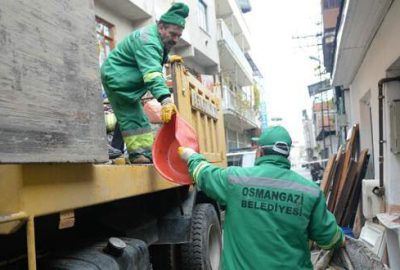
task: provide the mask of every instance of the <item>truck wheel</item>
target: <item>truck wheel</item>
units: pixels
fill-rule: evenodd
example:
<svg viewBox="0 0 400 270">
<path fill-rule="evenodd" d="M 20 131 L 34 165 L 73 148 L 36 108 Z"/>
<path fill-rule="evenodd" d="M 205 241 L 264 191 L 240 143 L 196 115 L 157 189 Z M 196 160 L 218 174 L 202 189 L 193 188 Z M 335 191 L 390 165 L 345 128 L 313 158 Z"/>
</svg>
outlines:
<svg viewBox="0 0 400 270">
<path fill-rule="evenodd" d="M 212 204 L 199 204 L 195 206 L 193 213 L 191 230 L 192 242 L 181 245 L 181 253 L 182 267 L 183 269 L 198 270 L 218 270 L 220 267 L 221 245 L 221 229 L 217 214 Z"/>
</svg>

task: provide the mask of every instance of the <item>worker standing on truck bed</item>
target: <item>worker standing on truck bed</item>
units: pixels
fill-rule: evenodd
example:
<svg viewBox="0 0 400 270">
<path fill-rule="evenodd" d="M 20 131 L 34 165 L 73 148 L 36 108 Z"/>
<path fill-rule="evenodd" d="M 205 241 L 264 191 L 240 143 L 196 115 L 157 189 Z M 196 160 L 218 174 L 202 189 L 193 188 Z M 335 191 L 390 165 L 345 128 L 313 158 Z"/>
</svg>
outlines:
<svg viewBox="0 0 400 270">
<path fill-rule="evenodd" d="M 106 59 L 101 68 L 101 77 L 104 88 L 119 124 L 122 135 L 128 151 L 131 163 L 148 163 L 152 162 L 151 151 L 153 136 L 149 122 L 141 104 L 141 97 L 149 90 L 152 94 L 162 105 L 161 118 L 164 123 L 170 121 L 172 114 L 177 111 L 163 76 L 163 65 L 167 62 L 182 61 L 181 56 L 168 56 L 169 51 L 178 41 L 181 36 L 185 26 L 185 20 L 189 13 L 189 7 L 183 3 L 174 3 L 166 13 L 161 16 L 159 22 L 147 26 L 133 32 L 122 40 Z"/>
<path fill-rule="evenodd" d="M 291 170 L 288 158 L 292 141 L 290 135 L 284 127 L 276 126 L 264 130 L 258 141 L 258 150 L 260 154 L 254 167 L 247 168 L 237 167 L 220 168 L 211 164 L 201 155 L 190 148 L 180 147 L 178 151 L 182 159 L 188 162 L 189 172 L 194 182 L 209 196 L 226 206 L 226 211 L 224 227 L 224 242 L 222 262 L 222 269 L 261 269 L 313 269 L 310 257 L 309 240 L 314 240 L 322 249 L 331 249 L 340 246 L 344 241 L 344 236 L 332 213 L 327 210 L 324 195 L 316 184 Z"/>
</svg>

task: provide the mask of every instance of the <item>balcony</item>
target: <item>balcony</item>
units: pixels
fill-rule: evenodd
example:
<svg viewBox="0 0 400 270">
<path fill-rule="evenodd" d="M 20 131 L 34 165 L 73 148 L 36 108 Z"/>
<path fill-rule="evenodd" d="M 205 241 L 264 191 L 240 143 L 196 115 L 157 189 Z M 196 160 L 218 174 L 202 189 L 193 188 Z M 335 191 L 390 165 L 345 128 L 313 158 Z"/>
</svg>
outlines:
<svg viewBox="0 0 400 270">
<path fill-rule="evenodd" d="M 120 16 L 132 21 L 140 21 L 148 19 L 152 17 L 151 12 L 153 8 L 153 2 L 148 2 L 144 0 L 115 0 L 111 1 L 105 0 L 94 0 L 95 5 L 99 5 L 99 4 L 104 6 L 109 10 L 113 11 Z"/>
<path fill-rule="evenodd" d="M 221 69 L 223 73 L 229 74 L 235 81 L 240 87 L 247 86 L 252 84 L 252 69 L 243 52 L 240 48 L 233 36 L 227 27 L 223 20 L 219 19 L 218 22 L 218 36 L 217 36 L 219 48 Z"/>
<path fill-rule="evenodd" d="M 251 129 L 257 127 L 256 120 L 256 114 L 254 110 L 250 108 L 246 108 L 245 100 L 241 96 L 234 93 L 228 87 L 224 86 L 222 88 L 223 98 L 223 102 L 224 118 L 230 127 L 239 130 L 244 130 Z"/>
<path fill-rule="evenodd" d="M 241 10 L 236 1 L 237 0 L 217 0 L 216 3 L 216 15 L 218 19 L 223 19 L 231 33 L 232 33 L 238 43 L 244 51 L 248 51 L 250 48 L 249 36 L 250 36 L 249 30 L 244 18 Z"/>
</svg>

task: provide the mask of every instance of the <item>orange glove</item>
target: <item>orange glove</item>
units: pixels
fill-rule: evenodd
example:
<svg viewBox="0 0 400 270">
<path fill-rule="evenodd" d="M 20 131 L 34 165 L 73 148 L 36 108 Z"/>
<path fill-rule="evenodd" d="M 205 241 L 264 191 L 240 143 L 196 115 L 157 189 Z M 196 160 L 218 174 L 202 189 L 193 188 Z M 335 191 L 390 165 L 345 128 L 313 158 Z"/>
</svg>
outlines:
<svg viewBox="0 0 400 270">
<path fill-rule="evenodd" d="M 175 105 L 172 101 L 172 97 L 168 97 L 161 101 L 162 108 L 161 109 L 161 121 L 164 123 L 168 123 L 171 119 L 173 114 L 177 112 L 177 109 Z"/>
</svg>

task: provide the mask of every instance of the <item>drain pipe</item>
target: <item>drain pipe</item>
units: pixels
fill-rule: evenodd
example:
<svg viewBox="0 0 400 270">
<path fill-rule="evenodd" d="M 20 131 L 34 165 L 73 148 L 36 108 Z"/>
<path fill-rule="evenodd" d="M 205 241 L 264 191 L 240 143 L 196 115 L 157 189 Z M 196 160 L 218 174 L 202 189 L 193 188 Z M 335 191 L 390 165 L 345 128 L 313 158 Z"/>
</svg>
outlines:
<svg viewBox="0 0 400 270">
<path fill-rule="evenodd" d="M 394 81 L 400 81 L 400 76 L 395 77 L 385 78 L 384 78 L 378 81 L 378 94 L 379 106 L 378 104 L 379 112 L 379 119 L 378 123 L 379 127 L 379 187 L 375 187 L 372 192 L 381 198 L 383 196 L 385 192 L 384 187 L 384 162 L 383 143 L 385 142 L 383 138 L 383 101 L 384 97 L 383 92 L 383 85 L 386 83 Z"/>
</svg>

